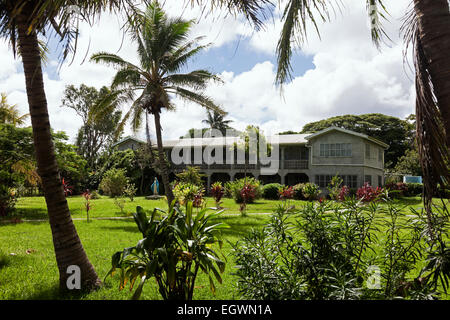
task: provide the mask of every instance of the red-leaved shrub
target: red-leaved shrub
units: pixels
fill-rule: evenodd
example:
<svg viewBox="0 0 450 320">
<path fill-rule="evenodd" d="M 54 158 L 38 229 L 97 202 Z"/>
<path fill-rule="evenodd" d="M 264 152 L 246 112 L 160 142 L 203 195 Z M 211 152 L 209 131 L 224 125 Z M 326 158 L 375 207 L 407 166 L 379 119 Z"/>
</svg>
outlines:
<svg viewBox="0 0 450 320">
<path fill-rule="evenodd" d="M 383 189 L 379 187 L 376 188 L 376 189 L 371 186 L 370 185 L 370 184 L 366 182 L 363 186 L 358 189 L 356 195 L 358 199 L 360 199 L 365 202 L 370 202 L 376 200 L 382 193 Z"/>
</svg>

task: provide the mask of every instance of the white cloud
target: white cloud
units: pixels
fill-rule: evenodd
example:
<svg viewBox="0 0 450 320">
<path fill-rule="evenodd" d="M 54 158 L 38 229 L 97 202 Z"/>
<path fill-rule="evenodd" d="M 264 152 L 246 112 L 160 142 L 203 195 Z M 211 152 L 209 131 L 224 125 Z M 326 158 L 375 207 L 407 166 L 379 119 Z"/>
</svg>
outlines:
<svg viewBox="0 0 450 320">
<path fill-rule="evenodd" d="M 310 26 L 308 41 L 302 52 L 311 56 L 315 67 L 285 86 L 284 98 L 280 97 L 279 91 L 274 87 L 275 67 L 268 61 L 256 64 L 248 71 L 238 74 L 230 70 L 223 70 L 221 75 L 226 84 L 220 86 L 212 85 L 207 92 L 228 112 L 235 128 L 242 129 L 248 124 L 258 124 L 268 133 L 290 130 L 300 130 L 303 124 L 339 114 L 378 112 L 402 117 L 414 111 L 414 96 L 413 83 L 405 74 L 402 58 L 403 45 L 398 37 L 398 31 L 401 23 L 399 19 L 405 12 L 409 0 L 400 0 L 387 3 L 391 17 L 386 26 L 390 35 L 395 42 L 378 51 L 371 42 L 364 5 L 365 1 L 346 1 L 345 9 L 330 22 L 320 25 L 321 41 Z M 114 70 L 109 67 L 88 62 L 90 54 L 100 51 L 116 52 L 120 48 L 122 40 L 118 18 L 105 15 L 94 27 L 83 25 L 80 34 L 78 52 L 72 64 L 64 63 L 57 79 L 44 75 L 51 122 L 55 130 L 66 130 L 73 139 L 81 122 L 72 110 L 59 107 L 65 85 L 84 83 L 98 88 L 111 82 Z M 175 16 L 183 12 L 185 18 L 196 18 L 200 22 L 194 26 L 193 35 L 207 35 L 207 42 L 214 41 L 216 48 L 242 37 L 248 37 L 251 50 L 273 54 L 278 40 L 281 25 L 277 17 L 280 13 L 275 11 L 275 24 L 268 24 L 265 31 L 253 32 L 241 17 L 226 16 L 222 13 L 210 14 L 199 20 L 199 8 L 183 7 L 180 1 L 169 1 L 170 13 Z M 176 100 L 177 112 L 162 113 L 163 138 L 176 138 L 186 133 L 189 128 L 204 126 L 200 121 L 207 116 L 201 107 Z M 24 80 L 19 61 L 12 58 L 12 54 L 6 45 L 0 45 L 0 59 L 6 62 L 0 73 L 0 91 L 7 91 L 11 103 L 17 103 L 25 112 L 27 107 Z M 137 60 L 135 45 L 125 38 L 118 54 L 133 61 Z M 81 64 L 89 48 L 87 59 Z M 127 129 L 126 134 L 132 133 Z"/>
</svg>

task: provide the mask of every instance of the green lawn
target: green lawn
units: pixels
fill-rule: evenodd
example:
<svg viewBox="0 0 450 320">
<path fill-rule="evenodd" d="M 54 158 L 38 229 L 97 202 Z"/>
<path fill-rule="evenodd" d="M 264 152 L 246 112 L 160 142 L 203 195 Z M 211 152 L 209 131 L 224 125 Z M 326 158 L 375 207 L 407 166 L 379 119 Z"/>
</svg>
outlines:
<svg viewBox="0 0 450 320">
<path fill-rule="evenodd" d="M 52 299 L 67 298 L 58 296 L 58 272 L 54 256 L 50 227 L 47 221 L 28 221 L 23 223 L 15 224 L 0 223 L 0 299 Z M 115 252 L 136 244 L 141 237 L 133 219 L 107 220 L 93 220 L 89 223 L 86 222 L 86 214 L 82 208 L 84 199 L 77 197 L 69 197 L 68 202 L 74 218 L 74 222 L 86 251 L 99 276 L 103 279 L 110 267 L 111 255 Z M 235 286 L 236 282 L 232 275 L 234 263 L 231 254 L 231 246 L 252 228 L 260 228 L 267 222 L 270 216 L 256 213 L 270 213 L 281 201 L 260 200 L 248 207 L 249 214 L 246 218 L 239 215 L 238 205 L 231 199 L 225 199 L 223 203 L 230 215 L 224 215 L 220 220 L 230 225 L 230 229 L 224 230 L 225 243 L 223 251 L 227 259 L 227 265 L 222 284 L 217 284 L 217 292 L 214 297 L 209 289 L 209 280 L 201 275 L 196 283 L 197 287 L 193 299 L 239 299 Z M 26 219 L 46 219 L 45 200 L 41 197 L 20 198 L 17 204 L 18 212 Z M 129 290 L 118 291 L 118 277 L 108 277 L 104 285 L 100 290 L 78 298 L 87 299 L 127 299 L 131 297 Z M 94 200 L 91 218 L 121 216 L 120 211 L 109 198 Z M 154 207 L 165 208 L 164 201 L 147 200 L 138 196 L 133 202 L 126 200 L 125 211 L 131 213 L 138 204 L 148 210 Z M 160 299 L 156 285 L 150 280 L 144 288 L 142 299 Z M 417 208 L 421 206 L 420 198 L 405 198 L 400 201 L 401 204 Z M 208 206 L 214 206 L 214 201 L 207 197 Z M 302 205 L 303 201 L 291 201 L 298 207 Z"/>
</svg>

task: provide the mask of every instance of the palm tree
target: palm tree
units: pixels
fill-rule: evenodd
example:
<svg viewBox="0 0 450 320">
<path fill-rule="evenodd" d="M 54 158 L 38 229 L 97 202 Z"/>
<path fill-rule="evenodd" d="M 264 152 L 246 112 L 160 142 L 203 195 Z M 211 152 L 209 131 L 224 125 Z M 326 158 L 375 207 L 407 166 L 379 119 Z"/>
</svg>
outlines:
<svg viewBox="0 0 450 320">
<path fill-rule="evenodd" d="M 7 96 L 5 93 L 1 93 L 0 108 L 0 123 L 8 123 L 13 125 L 14 126 L 23 125 L 28 117 L 29 117 L 29 114 L 24 114 L 22 115 L 21 116 L 16 104 L 12 105 L 8 104 L 7 100 Z"/>
<path fill-rule="evenodd" d="M 189 59 L 207 46 L 197 44 L 201 37 L 188 41 L 188 35 L 192 22 L 183 20 L 181 18 L 173 19 L 168 18 L 156 0 L 147 7 L 146 11 L 135 18 L 131 23 L 130 34 L 138 47 L 139 65 L 134 64 L 112 53 L 101 52 L 93 55 L 90 60 L 111 65 L 118 70 L 112 81 L 111 87 L 121 93 L 125 100 L 133 101 L 121 124 L 131 119 L 133 130 L 137 130 L 141 124 L 141 119 L 144 113 L 152 114 L 154 118 L 158 152 L 158 162 L 167 198 L 170 204 L 174 198 L 169 183 L 169 174 L 162 140 L 160 115 L 163 110 L 175 110 L 171 96 L 176 95 L 182 99 L 196 103 L 210 110 L 222 113 L 224 112 L 203 92 L 210 81 L 221 81 L 218 77 L 206 70 L 197 70 L 186 73 L 179 72 L 185 66 Z M 107 98 L 105 104 L 106 108 L 98 112 L 107 112 Z"/>
<path fill-rule="evenodd" d="M 211 112 L 207 110 L 207 119 L 202 120 L 202 122 L 207 124 L 209 125 L 211 129 L 216 129 L 220 131 L 224 136 L 226 132 L 226 130 L 231 128 L 228 124 L 232 122 L 232 120 L 224 120 L 224 116 L 227 114 L 222 114 L 216 111 Z"/>
<path fill-rule="evenodd" d="M 86 290 L 98 287 L 101 283 L 85 252 L 73 223 L 63 188 L 56 160 L 52 138 L 42 71 L 42 51 L 38 37 L 39 33 L 45 36 L 52 28 L 60 38 L 63 48 L 63 59 L 70 53 L 76 51 L 76 41 L 78 34 L 78 26 L 73 19 L 80 18 L 92 23 L 92 19 L 99 15 L 105 10 L 129 13 L 128 9 L 134 11 L 134 7 L 131 0 L 95 1 L 79 1 L 69 0 L 65 1 L 39 0 L 34 1 L 22 0 L 1 0 L 0 5 L 0 36 L 9 40 L 15 55 L 19 54 L 22 61 L 31 120 L 36 160 L 39 174 L 41 178 L 53 239 L 55 254 L 59 271 L 60 289 L 67 289 L 68 267 L 75 264 L 80 268 L 82 289 Z M 74 14 L 74 8 L 81 14 Z"/>
</svg>

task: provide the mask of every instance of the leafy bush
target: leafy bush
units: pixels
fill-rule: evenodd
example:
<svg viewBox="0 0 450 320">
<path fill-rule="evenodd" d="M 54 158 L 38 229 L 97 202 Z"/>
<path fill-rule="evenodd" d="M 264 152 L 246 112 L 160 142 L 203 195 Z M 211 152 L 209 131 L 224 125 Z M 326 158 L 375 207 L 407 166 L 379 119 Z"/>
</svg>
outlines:
<svg viewBox="0 0 450 320">
<path fill-rule="evenodd" d="M 94 190 L 90 192 L 91 196 L 92 201 L 93 200 L 100 199 L 101 197 L 97 190 Z"/>
<path fill-rule="evenodd" d="M 278 183 L 269 183 L 271 184 L 267 184 L 262 187 L 262 196 L 264 199 L 273 200 L 278 200 L 279 198 L 279 188 L 284 186 Z"/>
<path fill-rule="evenodd" d="M 114 204 L 120 209 L 120 213 L 123 215 L 125 215 L 126 212 L 124 211 L 125 203 L 126 202 L 125 199 L 118 197 L 114 197 Z"/>
<path fill-rule="evenodd" d="M 118 169 L 114 168 L 109 170 L 105 173 L 99 186 L 100 190 L 106 195 L 113 197 L 122 196 L 125 188 L 128 183 L 128 179 L 125 174 L 125 169 Z"/>
<path fill-rule="evenodd" d="M 246 200 L 245 203 L 253 203 L 255 200 L 260 198 L 262 193 L 262 188 L 259 181 L 254 178 L 246 177 L 248 178 L 244 178 L 237 180 L 233 181 L 229 186 L 231 190 L 232 196 L 236 203 L 244 203 L 244 200 Z M 245 192 L 243 193 L 242 192 L 245 186 Z M 244 199 L 242 196 L 243 194 L 246 198 Z"/>
<path fill-rule="evenodd" d="M 286 200 L 293 199 L 294 195 L 293 187 L 291 185 L 290 187 L 286 186 L 283 186 L 278 189 L 279 194 L 279 199 L 284 201 Z"/>
<path fill-rule="evenodd" d="M 233 196 L 233 181 L 229 181 L 224 184 L 224 197 L 227 198 L 232 198 Z"/>
<path fill-rule="evenodd" d="M 401 197 L 407 195 L 408 189 L 407 184 L 402 182 L 397 182 L 395 183 L 390 183 L 385 185 L 385 187 L 388 191 L 389 197 L 392 198 L 396 198 Z"/>
<path fill-rule="evenodd" d="M 136 245 L 115 253 L 112 257 L 112 267 L 107 275 L 113 275 L 116 269 L 120 269 L 120 281 L 119 290 L 122 290 L 128 282 L 132 290 L 137 279 L 141 279 L 132 297 L 134 299 L 139 299 L 144 285 L 150 278 L 154 277 L 159 288 L 159 292 L 164 300 L 193 300 L 196 279 L 199 271 L 204 273 L 209 277 L 210 289 L 214 294 L 216 290 L 213 277 L 221 284 L 222 280 L 220 275 L 225 269 L 225 263 L 219 256 L 219 252 L 214 251 L 212 245 L 217 244 L 221 247 L 220 229 L 229 227 L 225 224 L 219 223 L 211 225 L 210 220 L 215 218 L 222 212 L 207 214 L 207 209 L 203 209 L 193 218 L 193 204 L 188 202 L 185 213 L 172 203 L 167 213 L 157 208 L 153 210 L 149 219 L 146 213 L 141 207 L 137 207 L 134 219 L 143 237 Z M 161 219 L 156 216 L 160 211 L 163 215 Z"/>
<path fill-rule="evenodd" d="M 306 199 L 303 194 L 303 189 L 305 185 L 305 183 L 300 183 L 293 186 L 294 195 L 294 199 L 299 200 L 306 200 Z"/>
<path fill-rule="evenodd" d="M 302 193 L 305 199 L 310 200 L 316 200 L 321 192 L 319 186 L 313 183 L 307 183 L 303 186 Z"/>
<path fill-rule="evenodd" d="M 179 182 L 174 186 L 173 191 L 174 196 L 178 201 L 181 205 L 185 205 L 189 202 L 195 200 L 195 206 L 198 207 L 202 205 L 203 201 L 204 189 L 200 186 L 189 183 L 185 183 Z"/>
<path fill-rule="evenodd" d="M 134 198 L 136 194 L 137 190 L 137 189 L 134 184 L 130 183 L 128 183 L 124 189 L 123 191 L 123 195 L 124 195 L 130 199 L 132 201 L 134 201 Z"/>
<path fill-rule="evenodd" d="M 362 187 L 358 188 L 356 195 L 357 198 L 365 202 L 370 202 L 380 199 L 378 198 L 382 195 L 383 189 L 379 187 L 375 188 L 373 188 L 370 184 L 366 182 Z"/>
<path fill-rule="evenodd" d="M 444 232 L 448 236 L 449 219 L 444 210 L 437 214 L 436 234 L 432 242 L 425 241 L 427 232 L 426 214 L 413 211 L 413 217 L 408 220 L 403 219 L 402 209 L 389 202 L 382 206 L 375 203 L 360 206 L 361 202 L 355 199 L 348 199 L 342 203 L 328 202 L 306 204 L 299 212 L 295 220 L 280 207 L 272 216 L 269 223 L 262 230 L 253 230 L 233 246 L 233 253 L 237 266 L 238 289 L 244 299 L 283 300 L 310 299 L 314 300 L 343 299 L 391 299 L 400 297 L 414 299 L 434 299 L 439 297 L 438 285 L 439 280 L 445 293 L 450 273 L 448 266 L 450 262 L 450 251 L 442 240 Z M 419 258 L 423 252 L 426 256 L 427 265 L 420 270 L 422 263 Z M 374 284 L 374 269 L 380 273 Z M 376 237 L 381 232 L 386 236 Z M 380 213 L 384 218 L 378 220 Z"/>
<path fill-rule="evenodd" d="M 3 216 L 7 216 L 12 214 L 15 210 L 15 205 L 17 201 L 16 193 L 14 188 L 9 188 L 5 185 L 0 185 L 0 217 Z"/>
</svg>

